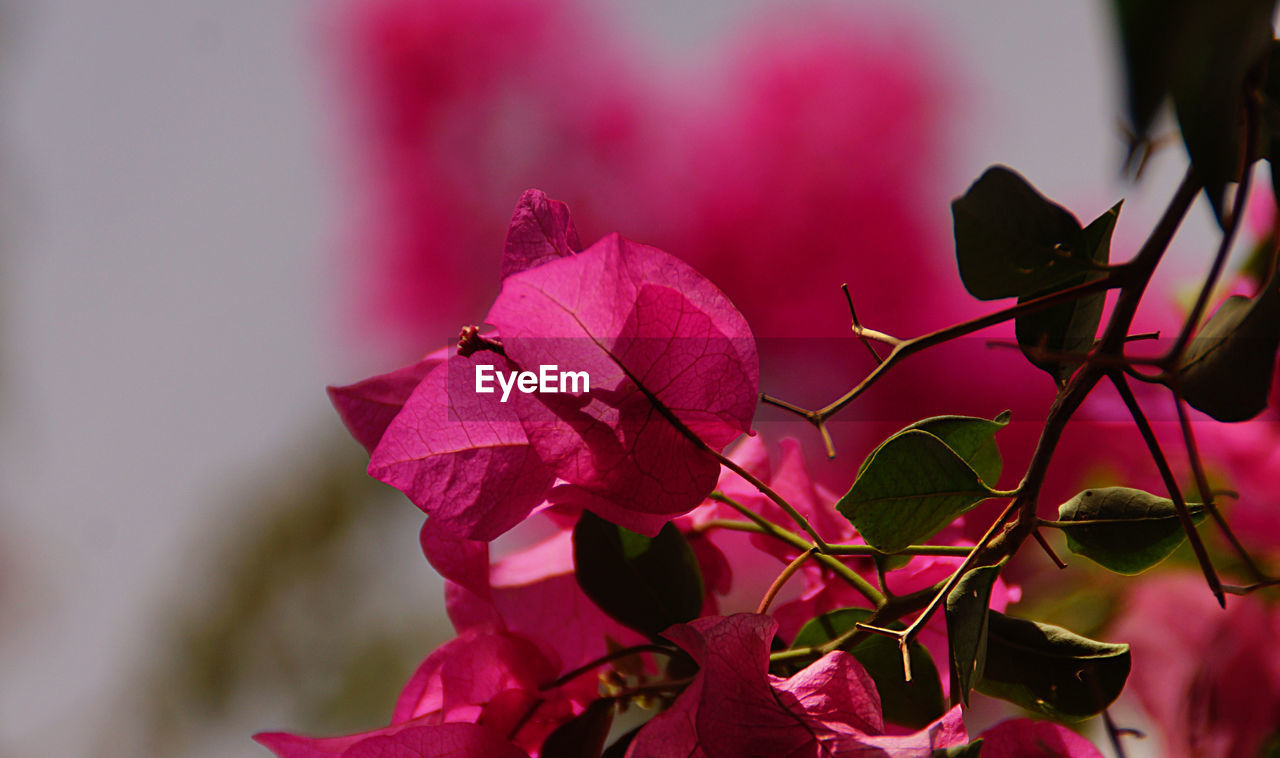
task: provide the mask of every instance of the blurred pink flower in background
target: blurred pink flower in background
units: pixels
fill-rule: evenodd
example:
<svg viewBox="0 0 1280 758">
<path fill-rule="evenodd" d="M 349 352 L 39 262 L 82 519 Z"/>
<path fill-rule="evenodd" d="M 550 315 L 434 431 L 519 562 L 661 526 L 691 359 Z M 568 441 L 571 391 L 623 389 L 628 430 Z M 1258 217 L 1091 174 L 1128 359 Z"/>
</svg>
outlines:
<svg viewBox="0 0 1280 758">
<path fill-rule="evenodd" d="M 1165 753 L 1172 758 L 1223 758 L 1258 755 L 1260 747 L 1280 735 L 1280 656 L 1274 642 L 1280 629 L 1280 615 L 1259 596 L 1232 597 L 1224 613 L 1205 589 L 1203 578 L 1194 572 L 1148 577 L 1133 585 L 1114 635 L 1131 643 L 1134 666 L 1128 686 L 1164 733 Z"/>
<path fill-rule="evenodd" d="M 379 321 L 415 345 L 438 336 L 438 328 L 472 319 L 490 292 L 502 247 L 493 219 L 504 219 L 521 191 L 534 185 L 570 205 L 586 240 L 613 230 L 664 248 L 689 261 L 747 309 L 748 319 L 762 335 L 846 334 L 847 316 L 836 288 L 844 280 L 875 283 L 855 290 L 869 312 L 908 331 L 934 323 L 898 293 L 909 285 L 934 292 L 940 227 L 933 209 L 920 202 L 941 155 L 945 87 L 932 66 L 930 48 L 917 32 L 867 27 L 842 14 L 808 13 L 774 19 L 736 41 L 723 64 L 724 72 L 694 71 L 659 88 L 650 72 L 663 62 L 628 59 L 611 39 L 625 36 L 597 20 L 584 2 L 378 0 L 341 6 L 344 52 L 358 203 L 365 210 L 350 232 L 349 246 L 366 281 L 359 295 Z M 796 308 L 801 297 L 817 307 Z"/>
</svg>

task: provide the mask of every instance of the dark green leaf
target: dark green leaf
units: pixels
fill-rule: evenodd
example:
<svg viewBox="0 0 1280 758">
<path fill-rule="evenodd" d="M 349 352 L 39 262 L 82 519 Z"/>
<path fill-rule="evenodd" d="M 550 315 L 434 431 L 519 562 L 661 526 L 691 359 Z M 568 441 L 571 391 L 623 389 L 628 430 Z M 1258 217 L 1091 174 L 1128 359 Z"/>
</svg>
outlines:
<svg viewBox="0 0 1280 758">
<path fill-rule="evenodd" d="M 558 727 L 545 739 L 540 752 L 541 758 L 600 758 L 613 721 L 615 709 L 613 701 L 601 699 L 595 701 L 579 715 Z"/>
<path fill-rule="evenodd" d="M 1115 0 L 1125 62 L 1130 117 L 1137 140 L 1145 139 L 1161 103 L 1172 93 L 1177 118 L 1193 165 L 1221 223 L 1226 184 L 1239 178 L 1242 162 L 1245 101 L 1250 85 L 1251 71 L 1265 54 L 1273 38 L 1271 22 L 1276 0 L 1240 0 L 1228 3 L 1199 0 Z"/>
<path fill-rule="evenodd" d="M 1020 349 L 1032 363 L 1048 373 L 1061 388 L 1079 366 L 1079 361 L 1067 361 L 1036 355 L 1037 349 L 1053 353 L 1085 353 L 1091 349 L 1100 320 L 1105 300 L 1105 293 L 1099 292 L 1016 318 L 1015 330 Z M 1086 227 L 1083 233 L 1084 245 L 1083 252 L 1098 266 L 1108 265 L 1111 239 L 1122 203 L 1122 200 Z M 1059 287 L 1041 291 L 1018 299 L 1020 303 L 1046 295 L 1061 289 L 1087 283 L 1106 275 L 1101 269 L 1085 273 L 1065 282 Z"/>
<path fill-rule="evenodd" d="M 988 628 L 988 612 L 992 588 L 1003 565 L 977 567 L 966 572 L 945 599 L 945 613 L 950 655 L 951 683 L 952 694 L 967 706 L 969 693 L 975 680 L 981 679 L 985 662 Z"/>
<path fill-rule="evenodd" d="M 1260 143 L 1266 155 L 1271 168 L 1270 172 L 1273 192 L 1276 196 L 1280 196 L 1280 169 L 1275 165 L 1280 158 L 1280 40 L 1273 40 L 1270 47 L 1265 85 L 1262 91 L 1261 106 L 1262 128 Z M 1256 278 L 1261 281 L 1267 277 L 1265 273 Z"/>
<path fill-rule="evenodd" d="M 932 758 L 979 758 L 983 741 L 980 737 L 967 745 L 935 749 L 932 754 Z"/>
<path fill-rule="evenodd" d="M 998 481 L 1002 468 L 1002 461 L 998 447 L 994 440 L 994 434 L 1009 424 L 1010 413 L 1006 410 L 991 420 L 981 418 L 955 415 L 932 417 L 918 421 L 902 429 L 898 433 L 914 429 L 928 432 L 939 438 L 975 471 L 985 483 L 994 484 Z M 879 447 L 860 464 L 859 476 L 879 449 Z"/>
<path fill-rule="evenodd" d="M 671 625 L 690 621 L 700 616 L 704 595 L 703 583 L 697 561 L 686 539 L 673 524 L 669 523 L 652 539 L 615 525 L 589 512 L 584 512 L 573 532 L 575 574 L 580 587 L 601 609 L 624 625 L 650 636 L 656 636 Z"/>
<path fill-rule="evenodd" d="M 1116 9 L 1125 67 L 1129 116 L 1135 135 L 1139 138 L 1145 138 L 1160 107 L 1168 95 L 1176 40 L 1183 21 L 1184 7 L 1198 0 L 1115 0 L 1114 5 Z"/>
<path fill-rule="evenodd" d="M 849 491 L 837 503 L 838 510 L 852 522 L 867 543 L 878 550 L 891 553 L 928 538 L 992 493 L 973 469 L 940 439 L 929 432 L 911 429 L 895 435 L 880 446 L 871 456 Z"/>
<path fill-rule="evenodd" d="M 1145 571 L 1168 557 L 1185 539 L 1186 535 L 1172 500 L 1158 497 L 1144 491 L 1123 487 L 1110 487 L 1085 490 L 1060 506 L 1058 527 L 1065 533 L 1068 547 L 1073 553 L 1084 556 L 1117 573 L 1132 575 Z M 1193 503 L 1188 508 L 1193 521 L 1198 524 L 1205 516 L 1203 507 Z"/>
<path fill-rule="evenodd" d="M 984 300 L 1023 296 L 1062 284 L 1089 269 L 1072 255 L 1080 255 L 1083 248 L 1081 225 L 1070 212 L 1042 196 L 1020 175 L 1003 166 L 992 166 L 962 196 L 953 201 L 952 210 L 958 265 L 964 285 L 973 296 Z"/>
<path fill-rule="evenodd" d="M 987 655 L 983 677 L 975 688 L 985 694 L 1006 700 L 1056 719 L 1077 720 L 1098 714 L 1119 696 L 1127 679 L 1131 665 L 1129 645 L 1105 643 L 1080 636 L 1059 627 L 1010 617 L 989 610 Z"/>
<path fill-rule="evenodd" d="M 1260 293 L 1252 299 L 1237 295 L 1227 298 L 1209 320 L 1204 324 L 1188 347 L 1179 376 L 1183 396 L 1190 405 L 1220 421 L 1243 421 L 1254 417 L 1266 408 L 1280 340 L 1280 277 L 1273 275 Z"/>
<path fill-rule="evenodd" d="M 872 635 L 851 646 L 846 644 L 842 649 L 852 654 L 874 680 L 880 696 L 884 717 L 895 724 L 916 729 L 922 728 L 940 717 L 947 710 L 936 665 L 926 648 L 914 641 L 909 647 L 913 678 L 910 683 L 905 681 L 901 654 L 896 641 L 883 636 Z M 872 612 L 862 608 L 846 608 L 833 611 L 811 619 L 801 629 L 791 647 L 797 648 L 821 645 L 852 629 L 856 623 L 867 622 Z M 891 628 L 902 629 L 902 625 L 894 623 Z"/>
<path fill-rule="evenodd" d="M 1271 22 L 1277 0 L 1237 0 L 1233 2 L 1196 2 L 1186 4 L 1181 36 L 1176 40 L 1171 87 L 1175 111 L 1192 166 L 1203 184 L 1219 222 L 1223 222 L 1226 184 L 1239 180 L 1244 163 L 1245 100 L 1250 72 L 1262 61 L 1274 36 Z"/>
</svg>

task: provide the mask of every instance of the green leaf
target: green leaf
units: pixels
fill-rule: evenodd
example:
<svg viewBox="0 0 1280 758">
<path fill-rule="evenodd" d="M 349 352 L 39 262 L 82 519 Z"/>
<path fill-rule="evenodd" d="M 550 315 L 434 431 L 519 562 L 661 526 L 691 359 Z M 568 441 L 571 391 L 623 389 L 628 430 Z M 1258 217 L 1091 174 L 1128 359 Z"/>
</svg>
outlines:
<svg viewBox="0 0 1280 758">
<path fill-rule="evenodd" d="M 932 536 L 960 515 L 994 494 L 966 462 L 934 434 L 916 429 L 909 429 L 893 436 L 874 451 L 849 491 L 837 502 L 837 508 L 855 527 L 869 545 L 883 552 L 892 553 Z"/>
<path fill-rule="evenodd" d="M 979 738 L 966 745 L 935 749 L 932 753 L 932 758 L 979 758 L 983 742 L 983 738 Z"/>
<path fill-rule="evenodd" d="M 1055 719 L 1078 720 L 1098 714 L 1119 696 L 1127 679 L 1131 664 L 1129 645 L 1105 643 L 1080 636 L 1060 627 L 1009 617 L 995 611 L 989 611 L 987 653 L 983 677 L 976 685 L 977 690 Z"/>
<path fill-rule="evenodd" d="M 988 630 L 988 612 L 992 588 L 1004 562 L 997 565 L 977 567 L 966 572 L 945 599 L 945 615 L 949 645 L 952 695 L 968 706 L 968 696 L 974 682 L 982 677 L 985 660 Z"/>
<path fill-rule="evenodd" d="M 600 758 L 614 718 L 615 705 L 612 700 L 601 699 L 595 701 L 579 715 L 558 727 L 546 738 L 539 753 L 542 758 Z"/>
<path fill-rule="evenodd" d="M 1125 487 L 1110 487 L 1084 490 L 1059 507 L 1059 520 L 1055 526 L 1065 532 L 1068 548 L 1074 553 L 1088 558 L 1108 569 L 1125 575 L 1135 575 L 1147 570 L 1167 558 L 1185 539 L 1186 535 L 1172 500 L 1155 496 L 1144 491 Z M 1193 521 L 1198 524 L 1206 516 L 1203 507 L 1197 504 L 1187 506 Z"/>
<path fill-rule="evenodd" d="M 1015 331 L 1020 348 L 1031 363 L 1049 373 L 1059 387 L 1063 386 L 1080 364 L 1076 361 L 1065 361 L 1035 355 L 1036 349 L 1056 353 L 1086 353 L 1092 348 L 1105 301 L 1105 293 L 1097 292 L 1069 302 L 1063 303 L 1015 319 Z M 1088 225 L 1083 231 L 1084 251 L 1094 263 L 1103 266 L 1109 263 L 1111 238 L 1123 200 Z M 1065 282 L 1060 286 L 1019 298 L 1020 303 L 1066 288 L 1097 280 L 1105 275 L 1104 271 L 1096 270 L 1085 273 Z"/>
<path fill-rule="evenodd" d="M 1197 0 L 1114 0 L 1124 59 L 1129 117 L 1135 136 L 1144 139 L 1170 88 L 1169 80 L 1173 62 L 1175 31 L 1181 26 L 1183 7 Z"/>
<path fill-rule="evenodd" d="M 1193 168 L 1202 181 L 1219 223 L 1223 224 L 1226 184 L 1239 180 L 1244 163 L 1244 117 L 1247 79 L 1266 54 L 1274 36 L 1271 22 L 1277 0 L 1237 0 L 1233 2 L 1199 2 L 1186 4 L 1181 36 L 1177 41 L 1171 87 L 1175 112 Z"/>
<path fill-rule="evenodd" d="M 972 296 L 985 300 L 1023 296 L 1062 284 L 1089 270 L 1088 265 L 1077 258 L 1084 249 L 1080 223 L 1070 212 L 1042 196 L 1021 176 L 1004 166 L 992 166 L 961 196 L 952 202 L 952 211 L 958 264 L 963 283 Z"/>
<path fill-rule="evenodd" d="M 611 523 L 589 512 L 583 512 L 573 532 L 575 573 L 578 583 L 588 597 L 606 613 L 621 623 L 651 637 L 659 634 L 671 625 L 690 621 L 700 616 L 704 595 L 704 588 L 698 563 L 689 544 L 673 523 L 667 523 L 654 539 L 643 536 Z"/>
<path fill-rule="evenodd" d="M 884 717 L 895 724 L 916 729 L 922 728 L 940 717 L 947 709 L 936 665 L 927 649 L 918 643 L 912 642 L 909 649 L 913 678 L 910 683 L 905 681 L 901 654 L 896 641 L 880 635 L 872 635 L 853 645 L 846 644 L 842 649 L 854 656 L 874 680 L 880 696 Z M 856 623 L 866 622 L 873 613 L 865 608 L 846 608 L 829 612 L 812 619 L 801 628 L 792 644 L 792 649 L 822 645 L 852 629 Z M 895 623 L 891 628 L 904 629 L 903 625 Z"/>
<path fill-rule="evenodd" d="M 1280 340 L 1280 275 L 1274 274 L 1256 297 L 1252 298 L 1237 295 L 1227 298 L 1189 344 L 1179 374 L 1183 397 L 1193 407 L 1220 421 L 1230 422 L 1251 419 L 1266 409 Z"/>
<path fill-rule="evenodd" d="M 1008 425 L 1011 415 L 1009 411 L 1004 411 L 991 420 L 974 417 L 954 415 L 927 418 L 909 425 L 894 435 L 913 429 L 929 432 L 940 439 L 974 470 L 984 482 L 993 484 L 998 481 L 1002 468 L 1002 459 L 994 438 L 996 432 Z M 861 475 L 870 461 L 885 443 L 881 443 L 861 464 L 857 473 Z"/>
<path fill-rule="evenodd" d="M 1176 114 L 1193 167 L 1204 184 L 1218 220 L 1222 222 L 1226 183 L 1237 180 L 1244 163 L 1242 159 L 1245 101 L 1249 95 L 1251 72 L 1266 53 L 1273 36 L 1271 21 L 1277 0 L 1239 0 L 1227 4 L 1202 0 L 1115 0 L 1126 70 L 1130 119 L 1138 139 L 1145 139 L 1160 105 L 1171 93 Z"/>
</svg>

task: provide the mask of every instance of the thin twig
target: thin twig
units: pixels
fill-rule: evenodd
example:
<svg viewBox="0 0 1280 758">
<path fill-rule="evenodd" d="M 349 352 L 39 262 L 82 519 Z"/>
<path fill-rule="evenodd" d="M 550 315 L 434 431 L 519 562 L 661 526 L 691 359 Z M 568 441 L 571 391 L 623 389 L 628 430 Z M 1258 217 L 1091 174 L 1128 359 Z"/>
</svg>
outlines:
<svg viewBox="0 0 1280 758">
<path fill-rule="evenodd" d="M 1179 519 L 1188 537 L 1206 580 L 1219 605 L 1225 608 L 1225 598 L 1223 588 L 1196 528 L 1168 462 L 1146 417 L 1122 374 L 1114 373 L 1109 375 L 1135 422 L 1146 444 L 1172 500 Z"/>
<path fill-rule="evenodd" d="M 618 659 L 647 652 L 654 653 L 673 654 L 674 652 L 671 648 L 655 644 L 642 644 L 612 651 L 570 671 L 554 680 L 539 686 L 539 691 L 545 691 L 559 687 L 576 678 L 600 666 Z"/>
<path fill-rule="evenodd" d="M 763 533 L 803 551 L 813 549 L 814 545 L 799 535 L 774 524 L 722 492 L 716 491 L 707 496 L 712 500 L 726 504 L 741 513 L 760 528 Z M 837 558 L 819 551 L 815 559 L 849 584 L 876 607 L 884 605 L 885 597 L 869 582 Z"/>
<path fill-rule="evenodd" d="M 1181 395 L 1180 381 L 1175 373 L 1170 378 L 1170 388 L 1174 396 L 1174 401 L 1184 442 L 1197 488 L 1205 507 L 1238 556 L 1243 562 L 1256 582 L 1265 582 L 1271 580 L 1260 569 L 1229 526 L 1214 501 L 1215 493 L 1210 487 L 1203 463 L 1195 438 L 1193 429 Z"/>
<path fill-rule="evenodd" d="M 871 354 L 877 365 L 884 361 L 869 340 L 866 334 L 862 332 L 862 326 L 858 318 L 849 287 L 847 283 L 843 283 L 841 286 L 849 308 L 852 324 L 853 331 Z"/>
<path fill-rule="evenodd" d="M 803 552 L 787 565 L 770 586 L 758 605 L 756 613 L 762 615 L 767 613 L 771 604 L 787 581 L 795 574 L 808 559 L 815 556 L 816 546 Z"/>
</svg>

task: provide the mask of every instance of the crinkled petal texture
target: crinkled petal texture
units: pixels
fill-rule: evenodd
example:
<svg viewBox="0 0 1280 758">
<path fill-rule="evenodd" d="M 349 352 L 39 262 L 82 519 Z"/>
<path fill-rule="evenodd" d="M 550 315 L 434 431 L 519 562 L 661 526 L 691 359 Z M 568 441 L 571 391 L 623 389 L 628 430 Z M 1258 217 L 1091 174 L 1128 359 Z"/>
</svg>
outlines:
<svg viewBox="0 0 1280 758">
<path fill-rule="evenodd" d="M 445 362 L 448 351 L 440 350 L 411 365 L 386 374 L 375 376 L 351 385 L 327 388 L 330 399 L 352 436 L 372 454 L 388 427 L 417 387 L 430 371 Z"/>
<path fill-rule="evenodd" d="M 493 539 L 524 519 L 544 498 L 554 478 L 531 446 L 513 406 L 502 403 L 497 392 L 485 394 L 476 392 L 476 366 L 488 365 L 505 374 L 514 370 L 509 361 L 493 352 L 478 352 L 470 356 L 454 355 L 432 369 L 408 398 L 399 414 L 393 419 L 371 456 L 369 474 L 402 491 L 430 517 L 432 525 L 454 536 L 478 540 Z"/>
<path fill-rule="evenodd" d="M 533 268 L 555 259 L 568 256 L 583 249 L 566 203 L 550 199 L 540 190 L 530 189 L 523 193 L 513 214 L 505 245 L 501 270 L 502 278 Z"/>
<path fill-rule="evenodd" d="M 255 736 L 257 741 L 270 749 L 280 758 L 387 758 L 528 758 L 528 754 L 505 739 L 493 729 L 473 724 L 451 723 L 426 726 L 394 727 L 364 735 L 326 740 L 314 740 L 281 733 L 268 733 Z"/>
<path fill-rule="evenodd" d="M 885 736 L 876 685 L 853 657 L 841 652 L 831 653 L 787 680 L 768 675 L 768 653 L 777 624 L 765 615 L 739 614 L 730 617 L 704 618 L 671 628 L 663 634 L 684 649 L 700 666 L 699 673 L 670 709 L 651 720 L 637 735 L 626 754 L 630 758 L 666 758 L 676 756 L 695 758 L 738 758 L 760 756 L 790 758 L 838 756 L 930 756 L 933 749 L 964 744 L 967 740 L 957 707 L 921 732 L 903 736 Z"/>
<path fill-rule="evenodd" d="M 982 758 L 1103 758 L 1103 754 L 1087 739 L 1066 727 L 1056 723 L 1026 719 L 1016 719 L 1003 721 L 979 735 L 984 740 L 981 752 Z"/>
<path fill-rule="evenodd" d="M 487 319 L 499 332 L 508 358 L 524 370 L 537 371 L 548 365 L 564 372 L 587 372 L 590 390 L 561 381 L 562 393 L 518 393 L 515 404 L 532 448 L 556 475 L 581 493 L 576 502 L 589 508 L 602 502 L 620 509 L 644 515 L 683 513 L 698 505 L 715 484 L 720 470 L 715 457 L 688 436 L 693 435 L 717 451 L 751 427 L 760 376 L 754 339 L 743 317 L 717 288 L 688 265 L 662 251 L 610 235 L 579 254 L 554 260 L 506 278 Z"/>
</svg>

